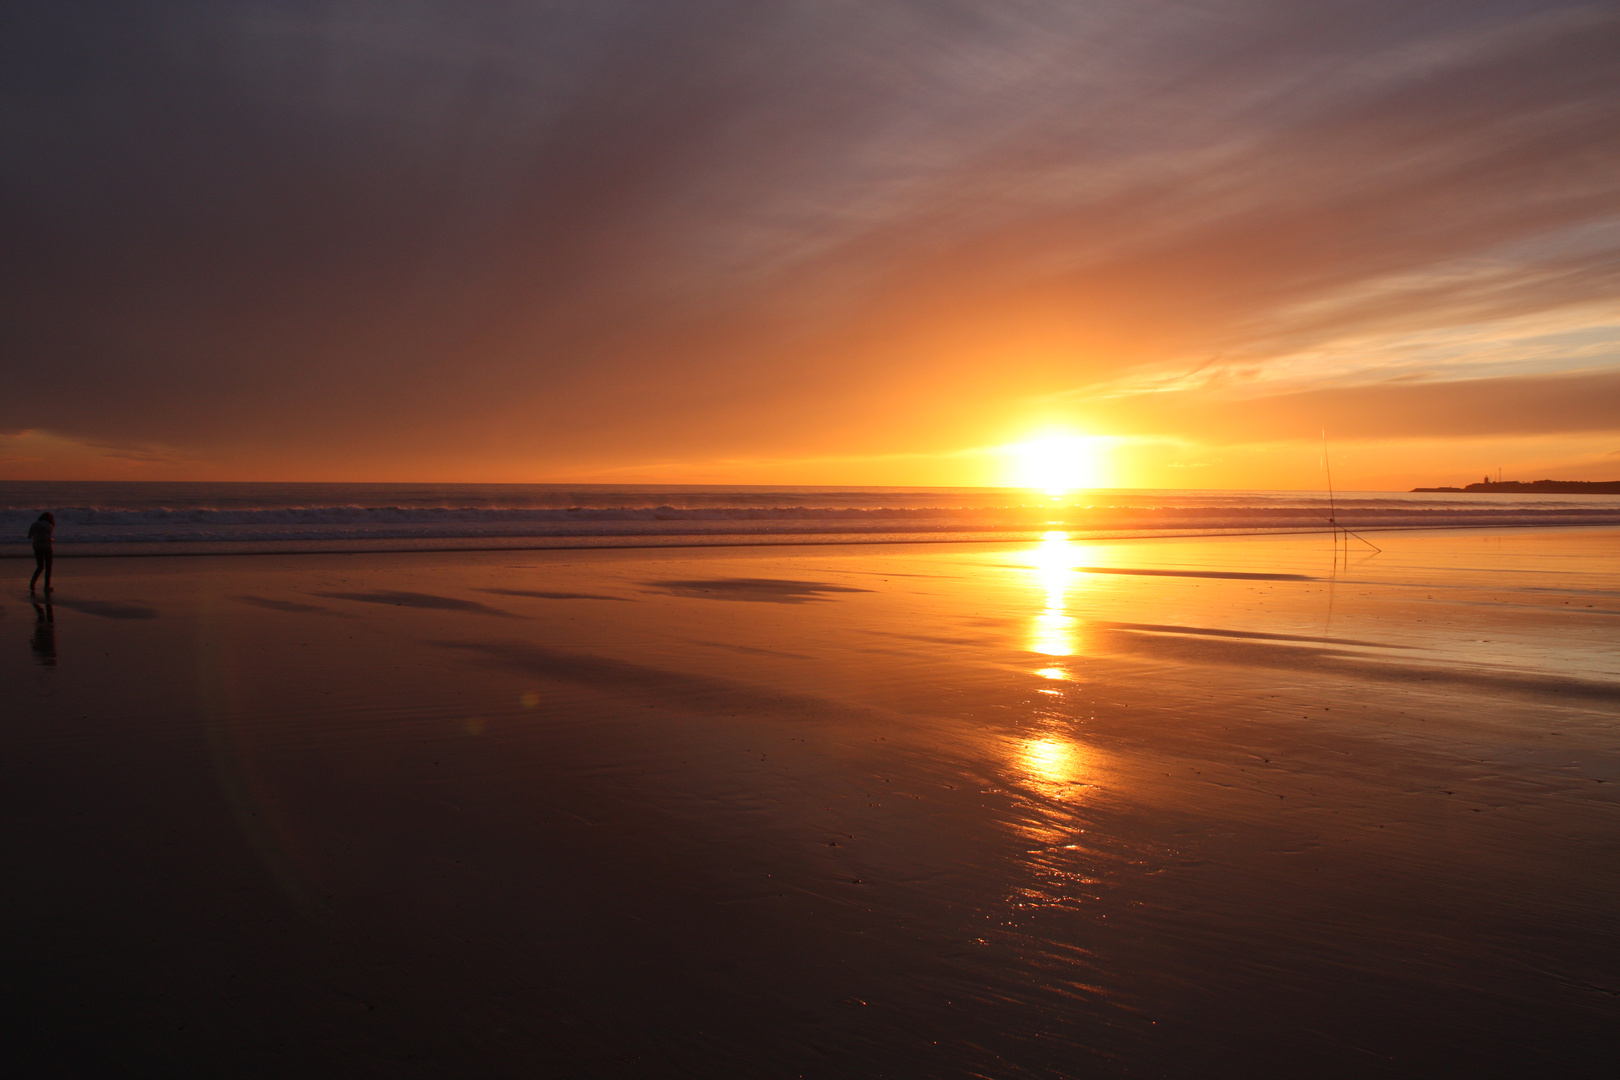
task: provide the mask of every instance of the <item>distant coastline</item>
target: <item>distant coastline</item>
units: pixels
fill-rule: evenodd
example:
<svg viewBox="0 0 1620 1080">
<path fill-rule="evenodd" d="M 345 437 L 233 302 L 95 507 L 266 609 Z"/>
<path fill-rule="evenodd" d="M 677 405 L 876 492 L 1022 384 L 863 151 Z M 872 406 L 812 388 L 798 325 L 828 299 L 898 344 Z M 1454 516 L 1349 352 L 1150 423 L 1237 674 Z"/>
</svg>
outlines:
<svg viewBox="0 0 1620 1080">
<path fill-rule="evenodd" d="M 1462 487 L 1419 487 L 1411 489 L 1413 493 L 1470 492 L 1573 494 L 1620 494 L 1620 481 L 1565 481 L 1543 479 L 1531 481 L 1486 481 L 1473 483 Z"/>
</svg>

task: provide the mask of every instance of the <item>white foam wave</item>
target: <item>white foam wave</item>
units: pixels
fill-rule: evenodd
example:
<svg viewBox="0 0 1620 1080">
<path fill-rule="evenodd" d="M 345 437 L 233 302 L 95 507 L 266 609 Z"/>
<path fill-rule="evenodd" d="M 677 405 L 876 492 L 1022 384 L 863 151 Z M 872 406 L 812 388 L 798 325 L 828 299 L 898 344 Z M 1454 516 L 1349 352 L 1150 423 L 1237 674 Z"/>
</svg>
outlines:
<svg viewBox="0 0 1620 1080">
<path fill-rule="evenodd" d="M 1079 532 L 1160 531 L 1288 530 L 1326 527 L 1326 508 L 1316 499 L 1296 499 L 1291 506 L 1272 499 L 1239 500 L 1228 495 L 1204 500 L 1143 500 L 1146 505 L 1066 506 L 818 506 L 806 505 L 506 507 L 470 506 L 289 506 L 250 508 L 123 508 L 84 506 L 56 509 L 58 539 L 71 543 L 300 541 L 389 539 L 565 537 L 844 534 L 1024 533 L 1060 529 Z M 1425 502 L 1383 498 L 1338 506 L 1337 521 L 1350 528 L 1437 527 L 1508 525 L 1620 524 L 1620 500 L 1550 501 L 1533 504 Z M 38 509 L 0 508 L 0 536 L 21 540 Z"/>
</svg>

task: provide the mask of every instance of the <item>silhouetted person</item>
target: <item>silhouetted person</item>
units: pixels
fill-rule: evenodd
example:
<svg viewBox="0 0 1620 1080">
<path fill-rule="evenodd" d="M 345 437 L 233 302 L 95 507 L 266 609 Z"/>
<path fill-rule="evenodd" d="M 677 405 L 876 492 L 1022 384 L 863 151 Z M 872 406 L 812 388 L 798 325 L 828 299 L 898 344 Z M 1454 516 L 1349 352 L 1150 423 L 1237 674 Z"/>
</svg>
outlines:
<svg viewBox="0 0 1620 1080">
<path fill-rule="evenodd" d="M 46 593 L 52 592 L 51 580 L 53 553 L 54 516 L 49 512 L 45 512 L 29 527 L 28 537 L 32 544 L 36 562 L 36 569 L 30 581 L 31 594 L 43 573 Z"/>
<path fill-rule="evenodd" d="M 36 612 L 36 622 L 33 636 L 30 643 L 37 663 L 46 666 L 55 666 L 57 662 L 54 628 L 54 613 L 51 605 L 48 600 L 42 605 L 36 601 L 33 606 Z"/>
</svg>

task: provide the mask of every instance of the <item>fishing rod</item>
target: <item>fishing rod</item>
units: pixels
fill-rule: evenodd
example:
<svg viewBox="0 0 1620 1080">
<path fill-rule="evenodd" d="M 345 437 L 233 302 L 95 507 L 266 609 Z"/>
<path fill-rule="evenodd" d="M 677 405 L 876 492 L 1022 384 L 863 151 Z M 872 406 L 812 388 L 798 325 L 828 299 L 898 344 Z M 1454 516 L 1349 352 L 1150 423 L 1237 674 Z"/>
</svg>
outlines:
<svg viewBox="0 0 1620 1080">
<path fill-rule="evenodd" d="M 1323 464 L 1326 475 L 1330 506 L 1330 513 L 1327 519 L 1336 539 L 1338 531 L 1345 533 L 1347 537 L 1353 536 L 1369 547 L 1376 553 L 1381 553 L 1382 549 L 1358 534 L 1338 523 L 1336 519 L 1336 503 L 1331 476 L 1331 467 L 1327 444 L 1325 427 L 1322 431 L 1323 455 Z"/>
</svg>

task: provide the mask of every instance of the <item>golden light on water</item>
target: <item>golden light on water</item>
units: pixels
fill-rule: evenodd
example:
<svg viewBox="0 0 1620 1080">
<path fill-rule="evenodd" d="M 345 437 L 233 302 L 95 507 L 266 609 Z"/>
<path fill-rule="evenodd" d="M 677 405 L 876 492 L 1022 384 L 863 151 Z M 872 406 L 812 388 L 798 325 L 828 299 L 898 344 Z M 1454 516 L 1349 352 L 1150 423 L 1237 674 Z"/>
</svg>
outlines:
<svg viewBox="0 0 1620 1080">
<path fill-rule="evenodd" d="M 1066 605 L 1066 592 L 1072 581 L 1077 556 L 1071 545 L 1066 532 L 1051 531 L 1044 534 L 1043 539 L 1032 555 L 1032 563 L 1038 579 L 1046 591 L 1046 607 L 1049 612 L 1061 612 Z"/>
<path fill-rule="evenodd" d="M 1044 613 L 1036 617 L 1029 650 L 1048 656 L 1071 656 L 1076 652 L 1075 619 L 1059 614 Z"/>
<path fill-rule="evenodd" d="M 1083 579 L 1075 572 L 1082 552 L 1064 531 L 1050 531 L 1029 554 L 1029 565 L 1042 600 L 1042 609 L 1032 618 L 1028 649 L 1046 657 L 1070 657 L 1081 653 L 1082 620 L 1068 613 L 1071 591 Z M 1096 764 L 1085 746 L 1050 730 L 1018 743 L 1011 763 L 1030 785 L 1050 796 L 1061 799 L 1085 784 Z M 1050 663 L 1033 673 L 1046 680 L 1062 681 L 1074 678 L 1066 666 Z M 1061 697 L 1062 690 L 1040 690 Z"/>
<path fill-rule="evenodd" d="M 1048 532 L 1032 554 L 1031 561 L 1036 580 L 1044 593 L 1044 609 L 1033 618 L 1029 647 L 1031 651 L 1052 657 L 1070 656 L 1078 652 L 1079 621 L 1066 613 L 1069 589 L 1074 585 L 1076 577 L 1074 570 L 1078 555 L 1066 532 Z"/>
<path fill-rule="evenodd" d="M 1097 766 L 1089 749 L 1082 744 L 1054 733 L 1044 733 L 1019 744 L 1013 764 L 1025 781 L 1045 794 L 1060 797 L 1072 793 L 1090 783 Z"/>
<path fill-rule="evenodd" d="M 1074 744 L 1058 738 L 1049 736 L 1027 741 L 1023 747 L 1022 764 L 1025 771 L 1031 778 L 1050 783 L 1063 783 L 1075 778 L 1078 770 L 1078 753 Z"/>
</svg>

